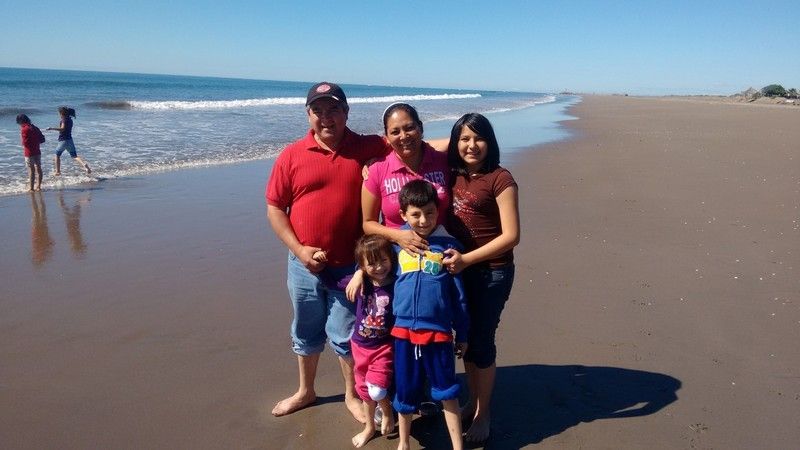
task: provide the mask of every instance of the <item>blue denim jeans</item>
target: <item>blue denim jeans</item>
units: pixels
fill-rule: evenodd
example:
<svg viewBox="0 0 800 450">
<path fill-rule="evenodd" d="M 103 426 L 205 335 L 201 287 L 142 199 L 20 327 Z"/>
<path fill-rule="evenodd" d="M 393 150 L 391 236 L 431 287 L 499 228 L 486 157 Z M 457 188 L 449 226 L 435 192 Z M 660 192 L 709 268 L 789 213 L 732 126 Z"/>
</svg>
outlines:
<svg viewBox="0 0 800 450">
<path fill-rule="evenodd" d="M 77 153 L 72 139 L 68 139 L 63 141 L 59 141 L 59 142 L 55 151 L 56 156 L 60 156 L 66 150 L 70 155 L 73 158 L 77 157 Z"/>
<path fill-rule="evenodd" d="M 487 368 L 496 362 L 496 348 L 495 341 L 496 331 L 500 321 L 500 316 L 509 297 L 513 283 L 515 270 L 514 264 L 510 264 L 501 268 L 495 269 L 472 267 L 466 269 L 462 277 L 468 302 L 468 308 L 470 319 L 470 327 L 468 335 L 468 348 L 463 360 L 474 363 L 478 368 Z"/>
<path fill-rule="evenodd" d="M 322 352 L 327 339 L 337 355 L 346 357 L 350 356 L 350 340 L 355 320 L 355 305 L 347 300 L 344 292 L 326 287 L 317 275 L 310 272 L 294 254 L 289 253 L 288 261 L 287 280 L 289 295 L 293 307 L 294 317 L 291 326 L 292 350 L 299 355 L 306 356 Z M 339 278 L 354 271 L 354 267 L 336 268 L 327 269 Z"/>
</svg>

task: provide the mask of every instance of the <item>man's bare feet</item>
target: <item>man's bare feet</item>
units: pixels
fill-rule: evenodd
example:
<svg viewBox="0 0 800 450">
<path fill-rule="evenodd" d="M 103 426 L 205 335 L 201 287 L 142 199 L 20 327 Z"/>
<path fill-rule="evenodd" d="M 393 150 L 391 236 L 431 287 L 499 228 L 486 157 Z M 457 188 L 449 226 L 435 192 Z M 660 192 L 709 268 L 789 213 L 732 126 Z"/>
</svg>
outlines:
<svg viewBox="0 0 800 450">
<path fill-rule="evenodd" d="M 364 414 L 362 401 L 356 397 L 351 397 L 345 396 L 345 402 L 346 406 L 356 420 L 360 423 L 365 424 L 366 422 L 366 418 Z"/>
<path fill-rule="evenodd" d="M 374 428 L 370 427 L 366 427 L 363 431 L 352 437 L 352 443 L 354 447 L 359 448 L 363 447 L 373 437 L 375 432 Z"/>
<path fill-rule="evenodd" d="M 473 443 L 480 443 L 484 442 L 488 439 L 490 432 L 490 421 L 488 417 L 479 416 L 474 418 L 471 425 L 464 435 L 465 441 Z"/>
<path fill-rule="evenodd" d="M 312 404 L 316 401 L 315 393 L 305 394 L 305 395 L 298 392 L 292 396 L 278 402 L 272 410 L 272 414 L 277 417 L 278 417 L 290 414 L 306 407 Z"/>
</svg>

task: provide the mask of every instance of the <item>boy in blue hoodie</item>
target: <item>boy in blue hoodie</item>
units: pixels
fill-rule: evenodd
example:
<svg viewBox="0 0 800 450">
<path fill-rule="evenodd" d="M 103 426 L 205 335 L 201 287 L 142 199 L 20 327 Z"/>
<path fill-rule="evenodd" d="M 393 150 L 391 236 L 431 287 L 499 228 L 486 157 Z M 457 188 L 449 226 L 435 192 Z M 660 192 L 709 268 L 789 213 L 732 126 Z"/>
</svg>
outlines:
<svg viewBox="0 0 800 450">
<path fill-rule="evenodd" d="M 410 254 L 394 244 L 398 259 L 394 303 L 395 324 L 391 333 L 395 338 L 395 378 L 396 392 L 393 405 L 399 414 L 399 450 L 408 449 L 412 414 L 418 409 L 426 377 L 431 387 L 431 398 L 441 401 L 453 448 L 463 449 L 458 398 L 460 386 L 455 375 L 454 352 L 459 358 L 465 353 L 468 323 L 466 301 L 460 278 L 448 273 L 442 263 L 444 251 L 453 247 L 461 252 L 462 245 L 441 226 L 436 224 L 438 215 L 436 189 L 426 180 L 414 180 L 404 185 L 399 195 L 402 219 L 407 223 L 401 229 L 410 229 L 428 242 L 429 248 L 424 254 Z"/>
</svg>

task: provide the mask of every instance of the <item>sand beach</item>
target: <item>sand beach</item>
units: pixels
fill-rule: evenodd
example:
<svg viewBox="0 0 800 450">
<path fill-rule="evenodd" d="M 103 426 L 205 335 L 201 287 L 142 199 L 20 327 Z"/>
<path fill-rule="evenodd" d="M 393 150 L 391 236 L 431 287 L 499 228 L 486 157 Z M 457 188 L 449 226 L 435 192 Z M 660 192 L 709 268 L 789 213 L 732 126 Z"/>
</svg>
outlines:
<svg viewBox="0 0 800 450">
<path fill-rule="evenodd" d="M 526 448 L 787 449 L 800 442 L 800 296 L 800 112 L 798 108 L 681 99 L 589 95 L 569 111 L 579 119 L 563 122 L 573 137 L 516 154 L 509 166 L 520 186 L 523 240 L 516 251 L 516 282 L 501 325 L 493 434 L 485 448 Z M 343 408 L 339 369 L 329 350 L 322 356 L 317 379 L 318 404 L 284 418 L 271 417 L 272 405 L 296 388 L 296 364 L 287 339 L 291 312 L 285 287 L 286 252 L 267 225 L 263 193 L 271 159 L 85 184 L 35 194 L 0 197 L 0 449 L 81 448 L 252 448 L 279 449 L 350 448 L 350 437 L 361 429 Z M 440 448 L 448 442 L 440 418 L 415 420 L 411 433 L 418 448 Z M 397 439 L 378 437 L 365 448 L 395 449 Z"/>
</svg>

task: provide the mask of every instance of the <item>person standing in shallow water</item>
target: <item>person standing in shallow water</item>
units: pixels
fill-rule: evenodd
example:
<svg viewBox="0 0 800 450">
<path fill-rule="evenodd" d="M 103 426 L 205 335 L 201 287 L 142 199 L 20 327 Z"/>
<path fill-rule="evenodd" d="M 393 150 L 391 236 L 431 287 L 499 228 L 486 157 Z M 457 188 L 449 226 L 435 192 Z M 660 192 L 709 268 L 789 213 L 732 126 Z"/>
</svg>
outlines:
<svg viewBox="0 0 800 450">
<path fill-rule="evenodd" d="M 78 156 L 75 147 L 72 136 L 73 123 L 72 118 L 76 117 L 75 109 L 63 106 L 58 108 L 60 119 L 60 124 L 58 128 L 54 127 L 48 127 L 47 130 L 59 132 L 58 141 L 59 143 L 55 152 L 55 175 L 58 176 L 62 173 L 60 172 L 61 164 L 61 154 L 66 150 L 74 161 L 78 164 L 85 170 L 87 174 L 91 173 L 90 167 L 82 158 Z"/>
<path fill-rule="evenodd" d="M 20 126 L 21 142 L 23 147 L 25 162 L 28 172 L 28 178 L 29 192 L 37 191 L 41 191 L 42 176 L 40 144 L 46 140 L 39 128 L 32 124 L 28 116 L 24 114 L 19 114 L 16 118 L 16 123 Z"/>
</svg>

